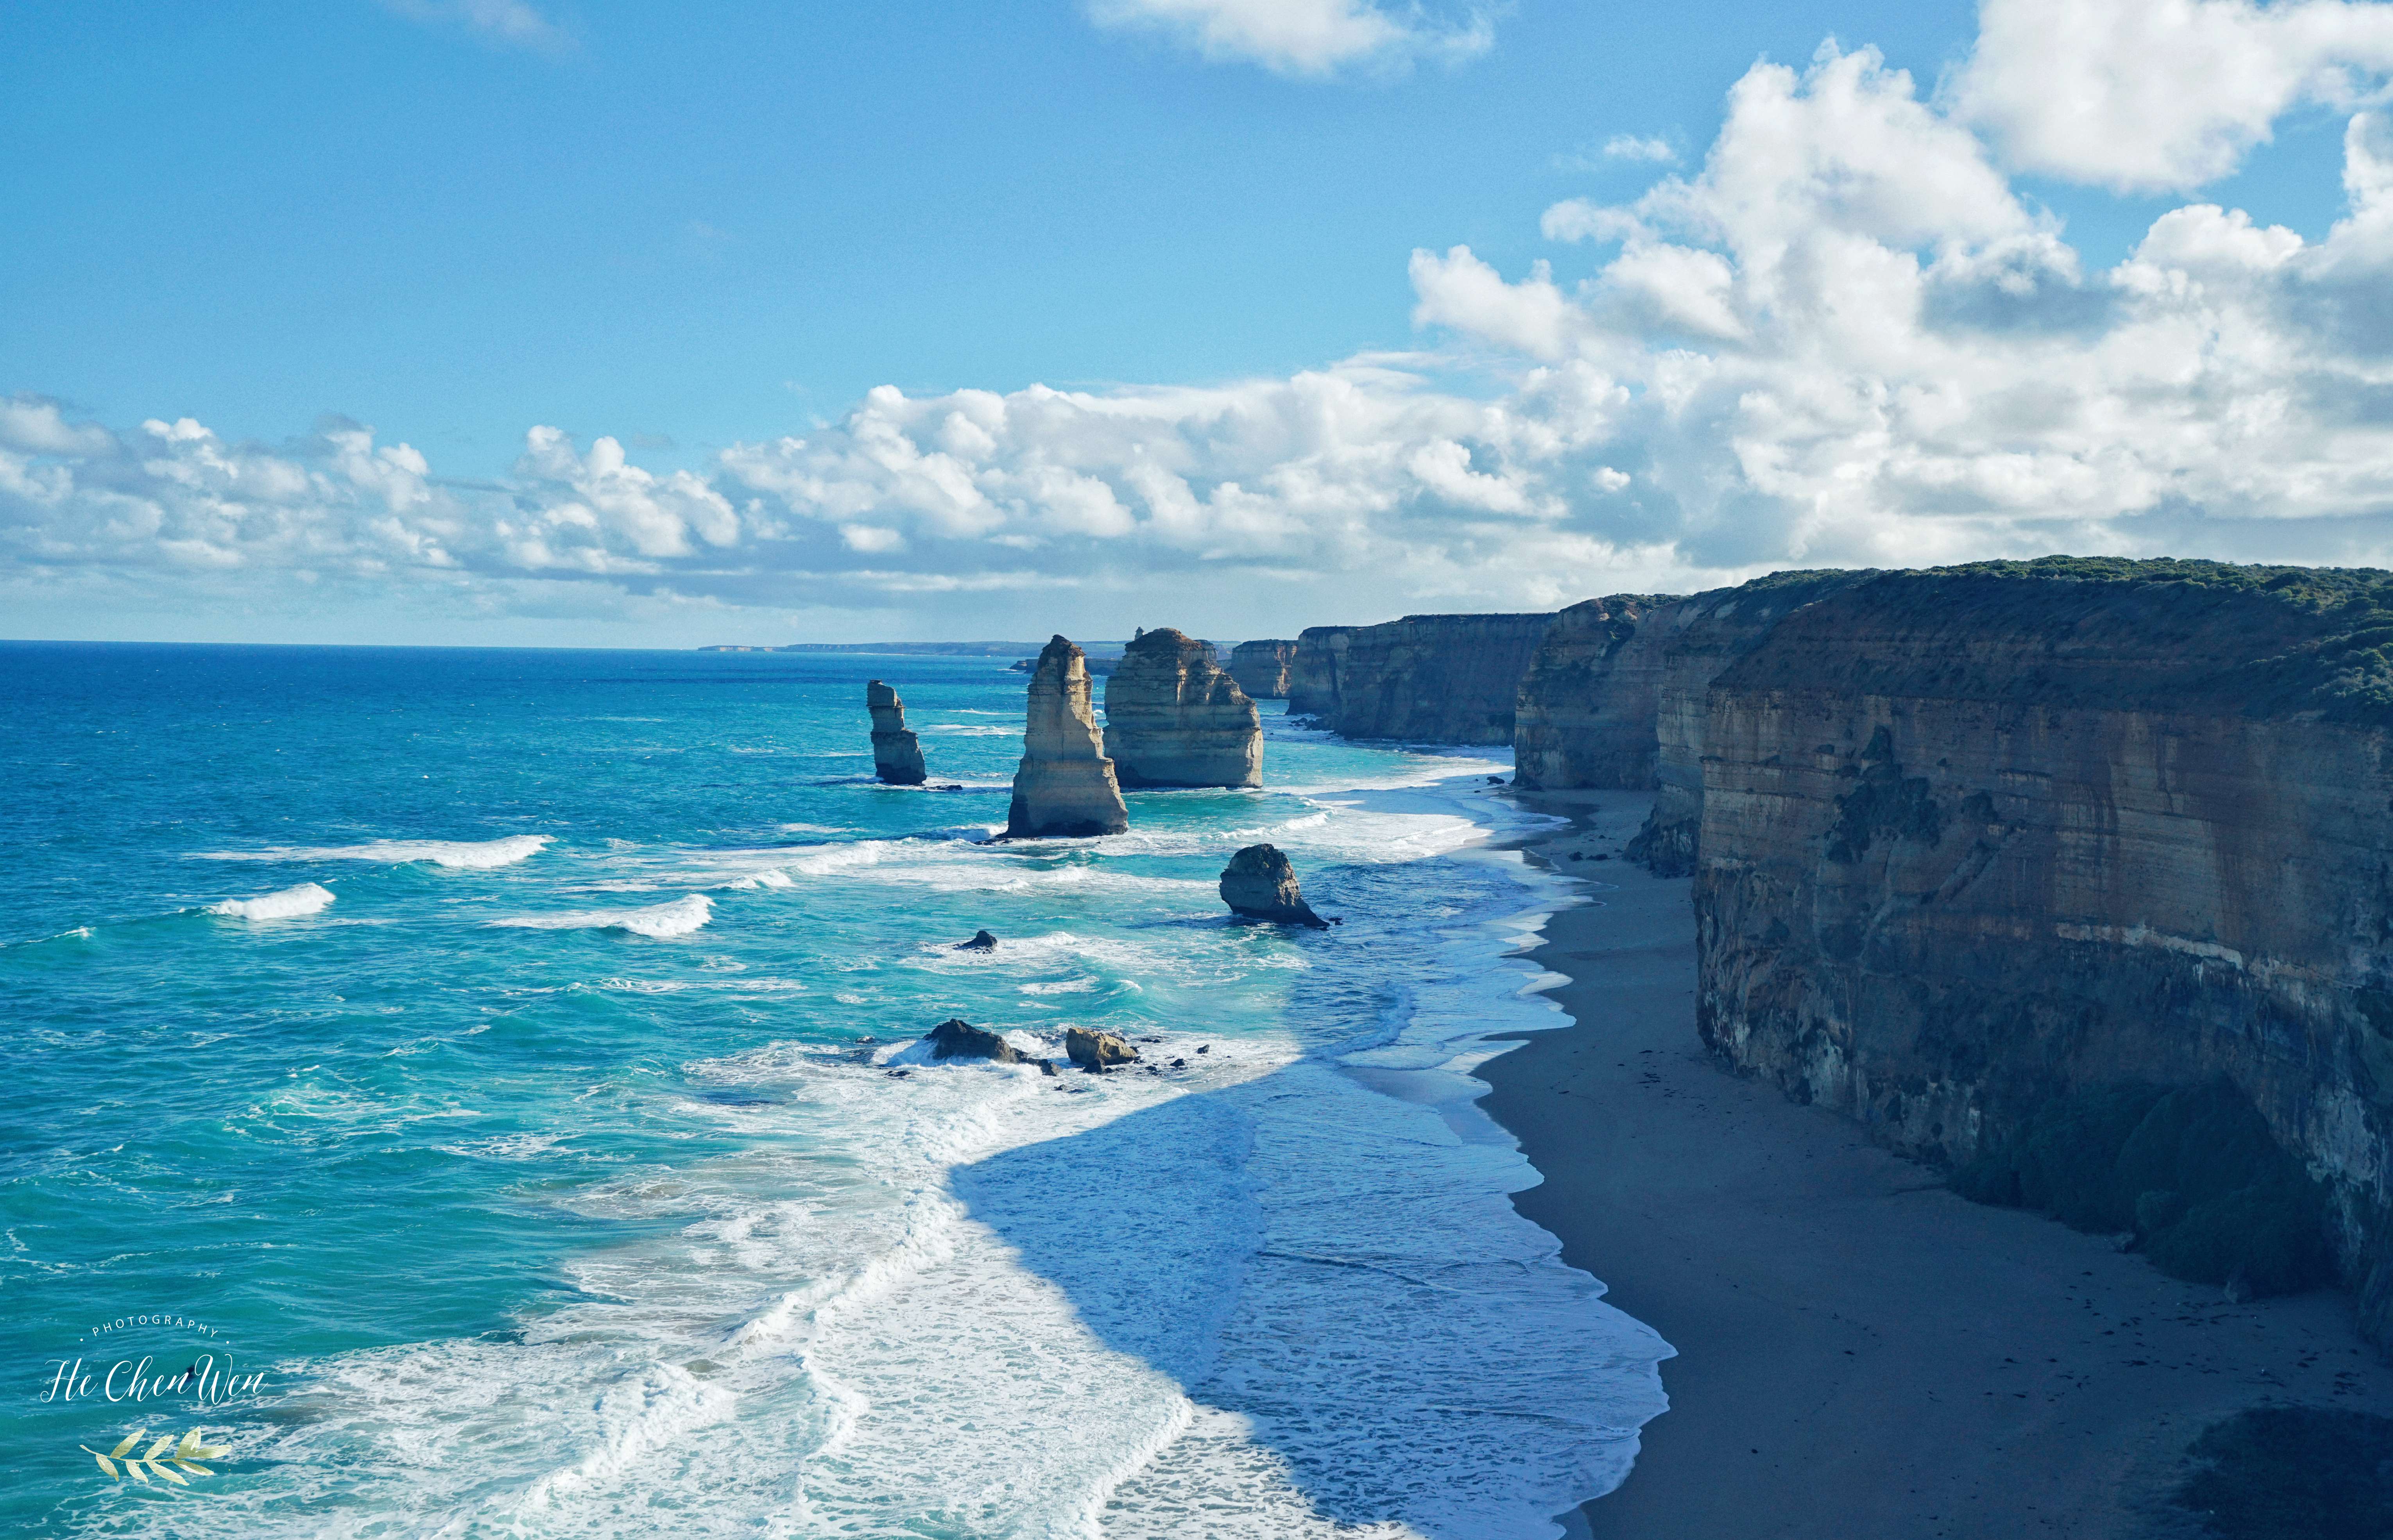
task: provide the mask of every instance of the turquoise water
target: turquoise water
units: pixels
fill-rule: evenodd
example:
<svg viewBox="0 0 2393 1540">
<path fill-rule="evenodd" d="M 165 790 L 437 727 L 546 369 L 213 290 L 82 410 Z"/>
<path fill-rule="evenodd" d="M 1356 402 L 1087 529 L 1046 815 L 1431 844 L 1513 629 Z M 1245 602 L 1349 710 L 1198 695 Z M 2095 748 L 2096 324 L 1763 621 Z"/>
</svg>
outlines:
<svg viewBox="0 0 2393 1540">
<path fill-rule="evenodd" d="M 11 1467 L 0 1526 L 22 1533 L 1005 1535 L 1551 1534 L 1548 1517 L 1617 1482 L 1659 1398 L 1653 1333 L 1612 1310 L 1502 1196 L 1535 1177 L 1469 1103 L 1477 1034 L 1554 1024 L 1507 950 L 1553 894 L 1478 842 L 1523 817 L 1484 790 L 1494 763 L 1347 744 L 1271 720 L 1264 790 L 1132 794 L 1128 836 L 994 846 L 1020 733 L 1023 679 L 983 659 L 7 645 L 4 831 L 14 860 L 0 899 L 0 1226 Z M 1067 1024 L 1123 1032 L 1162 1073 L 1085 1077 L 990 1065 L 919 1065 L 912 1039 L 954 1014 L 1053 1052 Z M 1232 850 L 1265 839 L 1291 852 L 1331 933 L 1230 925 L 1212 885 Z M 83 1450 L 201 1425 L 233 1453 L 185 1485 L 111 1481 Z M 941 790 L 873 785 L 861 697 L 870 676 L 898 685 Z M 98 1376 L 138 1356 L 264 1374 L 255 1390 L 202 1407 L 188 1390 L 111 1403 Z M 57 1397 L 59 1363 L 98 1370 L 89 1394 Z M 988 957 L 951 949 L 981 926 L 1003 939 Z"/>
</svg>

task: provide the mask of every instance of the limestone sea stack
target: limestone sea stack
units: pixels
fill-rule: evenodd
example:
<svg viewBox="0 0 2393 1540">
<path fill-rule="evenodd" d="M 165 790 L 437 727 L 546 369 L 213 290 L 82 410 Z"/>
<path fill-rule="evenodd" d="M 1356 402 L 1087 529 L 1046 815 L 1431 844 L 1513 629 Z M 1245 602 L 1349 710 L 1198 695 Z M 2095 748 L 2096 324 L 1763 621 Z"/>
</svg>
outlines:
<svg viewBox="0 0 2393 1540">
<path fill-rule="evenodd" d="M 1105 746 L 1120 785 L 1130 787 L 1249 787 L 1261 785 L 1262 735 L 1258 710 L 1231 675 L 1217 665 L 1210 646 L 1169 627 L 1144 631 L 1127 646 L 1121 663 L 1106 681 Z"/>
<path fill-rule="evenodd" d="M 1105 755 L 1092 704 L 1090 676 L 1081 648 L 1057 634 L 1040 653 L 1028 685 L 1025 749 L 1015 777 L 1005 838 L 1085 837 L 1124 832 L 1129 824 L 1112 761 Z"/>
<path fill-rule="evenodd" d="M 1238 915 L 1276 922 L 1327 929 L 1327 923 L 1302 899 L 1299 880 L 1288 857 L 1269 843 L 1248 846 L 1237 852 L 1220 878 L 1220 893 L 1224 902 Z"/>
<path fill-rule="evenodd" d="M 920 785 L 926 779 L 926 768 L 916 734 L 905 727 L 903 701 L 892 686 L 878 679 L 868 684 L 868 705 L 872 724 L 871 737 L 876 774 L 881 782 L 896 785 Z"/>
<path fill-rule="evenodd" d="M 1251 700 L 1287 699 L 1290 692 L 1290 674 L 1299 644 L 1293 640 L 1262 639 L 1239 642 L 1233 649 L 1227 670 Z"/>
</svg>

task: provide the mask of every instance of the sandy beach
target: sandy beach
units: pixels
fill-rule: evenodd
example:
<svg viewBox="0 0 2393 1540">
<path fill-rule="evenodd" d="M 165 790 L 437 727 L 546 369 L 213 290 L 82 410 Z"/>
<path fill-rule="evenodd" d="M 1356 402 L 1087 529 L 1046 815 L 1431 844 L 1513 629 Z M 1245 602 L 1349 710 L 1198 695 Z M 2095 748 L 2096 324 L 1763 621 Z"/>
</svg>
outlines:
<svg viewBox="0 0 2393 1540">
<path fill-rule="evenodd" d="M 2216 1289 L 2173 1281 L 2133 1254 L 2032 1213 L 1973 1206 L 1945 1191 L 1937 1171 L 1868 1146 L 1856 1125 L 1723 1071 L 1703 1053 L 1693 1026 L 1694 939 L 1687 881 L 1659 881 L 1619 856 L 1648 805 L 1641 794 L 1571 793 L 1522 800 L 1573 819 L 1572 829 L 1528 847 L 1529 858 L 1589 881 L 1588 903 L 1556 914 L 1534 959 L 1572 981 L 1550 992 L 1574 1024 L 1533 1038 L 1478 1071 L 1495 1089 L 1482 1105 L 1516 1136 L 1545 1181 L 1515 1195 L 1520 1211 L 1561 1238 L 1566 1259 L 1607 1283 L 1612 1302 L 1658 1329 L 1679 1353 L 1661 1367 L 1672 1408 L 1648 1426 L 1627 1484 L 1580 1510 L 1588 1533 L 1609 1540 L 1752 1540 L 1756 1537 L 2101 1536 L 2192 1533 L 2167 1499 L 2189 1443 L 2211 1421 L 2261 1402 L 2393 1413 L 2393 1374 L 2356 1335 L 2347 1299 L 2333 1292 L 2234 1305 Z"/>
</svg>

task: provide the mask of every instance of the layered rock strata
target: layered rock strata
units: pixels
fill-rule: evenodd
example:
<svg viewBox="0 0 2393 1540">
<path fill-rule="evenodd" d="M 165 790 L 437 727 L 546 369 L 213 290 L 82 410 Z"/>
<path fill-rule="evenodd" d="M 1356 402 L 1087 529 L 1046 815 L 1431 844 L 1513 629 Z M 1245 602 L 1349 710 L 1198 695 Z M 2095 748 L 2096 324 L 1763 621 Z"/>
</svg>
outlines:
<svg viewBox="0 0 2393 1540">
<path fill-rule="evenodd" d="M 1090 677 L 1081 649 L 1058 634 L 1041 651 L 1028 686 L 1024 754 L 1014 778 L 1005 838 L 1092 836 L 1122 832 L 1128 829 L 1127 814 L 1111 760 L 1105 755 L 1092 704 Z"/>
<path fill-rule="evenodd" d="M 1796 607 L 1772 604 L 1728 616 L 1696 665 L 1733 651 L 1703 692 L 1698 863 L 1699 1032 L 1731 1064 L 1860 1119 L 1879 1142 L 1915 1155 L 1962 1162 L 1995 1147 L 2057 1099 L 2123 1081 L 2189 1087 L 2224 1078 L 2254 1102 L 2275 1137 L 2333 1192 L 2332 1240 L 2372 1336 L 2393 1341 L 2393 574 L 2060 560 L 1858 577 Z M 1672 735 L 1667 683 L 1660 728 L 1666 763 Z M 1735 629 L 1777 610 L 1758 638 Z"/>
<path fill-rule="evenodd" d="M 1567 607 L 1546 630 L 1519 685 L 1514 731 L 1515 785 L 1530 789 L 1649 789 L 1654 781 L 1657 747 L 1657 718 L 1665 639 L 1672 629 L 1659 613 L 1679 603 L 1671 596 L 1616 594 Z"/>
<path fill-rule="evenodd" d="M 1289 697 L 1291 669 L 1299 644 L 1295 640 L 1262 640 L 1241 641 L 1233 648 L 1228 668 L 1233 678 L 1252 700 L 1283 699 Z"/>
<path fill-rule="evenodd" d="M 1259 787 L 1263 741 L 1257 709 L 1231 675 L 1219 667 L 1210 646 L 1169 627 L 1144 632 L 1127 647 L 1120 667 L 1106 680 L 1104 745 L 1120 785 L 1128 787 Z"/>
<path fill-rule="evenodd" d="M 1315 633 L 1309 629 L 1300 639 L 1298 677 L 1292 684 L 1290 712 L 1297 714 L 1300 686 L 1312 714 L 1343 737 L 1453 744 L 1510 744 L 1521 681 L 1553 616 L 1550 614 L 1489 614 L 1485 615 L 1417 615 L 1380 625 L 1335 629 L 1313 649 L 1314 665 L 1308 670 L 1306 649 Z M 1319 702 L 1324 692 L 1329 698 L 1326 711 Z"/>
<path fill-rule="evenodd" d="M 906 728 L 903 701 L 892 686 L 878 679 L 868 683 L 868 708 L 872 724 L 870 733 L 877 777 L 884 783 L 897 785 L 920 785 L 926 779 L 926 768 L 916 734 Z"/>
<path fill-rule="evenodd" d="M 1641 621 L 1634 649 L 1651 648 L 1660 659 L 1655 708 L 1654 808 L 1648 821 L 1629 847 L 1628 854 L 1664 876 L 1684 876 L 1693 871 L 1704 807 L 1705 737 L 1712 680 L 1770 635 L 1782 620 L 1804 607 L 1879 575 L 1866 571 L 1798 571 L 1773 574 L 1733 589 L 1709 591 L 1656 609 Z"/>
<path fill-rule="evenodd" d="M 1288 923 L 1326 929 L 1328 922 L 1320 918 L 1302 897 L 1300 881 L 1288 857 L 1266 842 L 1239 849 L 1220 877 L 1219 891 L 1225 904 L 1239 916 L 1278 923 Z"/>
</svg>

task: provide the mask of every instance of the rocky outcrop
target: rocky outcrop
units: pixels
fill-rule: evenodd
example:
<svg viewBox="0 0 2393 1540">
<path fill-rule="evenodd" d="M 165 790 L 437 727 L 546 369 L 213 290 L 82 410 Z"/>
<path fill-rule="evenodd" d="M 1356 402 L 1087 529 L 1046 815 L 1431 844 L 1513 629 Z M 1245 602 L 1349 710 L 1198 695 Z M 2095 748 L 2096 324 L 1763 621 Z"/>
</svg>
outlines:
<svg viewBox="0 0 2393 1540">
<path fill-rule="evenodd" d="M 2393 574 L 2060 559 L 1850 578 L 1798 605 L 1766 602 L 1708 612 L 1716 627 L 1688 674 L 1723 660 L 1702 695 L 1698 867 L 1699 1031 L 1733 1065 L 1860 1119 L 1879 1142 L 1915 1155 L 1964 1163 L 2000 1146 L 2044 1107 L 2112 1085 L 2230 1085 L 2331 1194 L 2334 1249 L 2377 1340 L 2393 1340 Z M 1671 690 L 1664 684 L 1662 757 L 1671 755 Z"/>
<path fill-rule="evenodd" d="M 1646 620 L 1679 602 L 1670 596 L 1618 594 L 1576 604 L 1561 611 L 1544 633 L 1519 686 L 1514 734 L 1516 786 L 1545 790 L 1592 788 L 1641 790 L 1653 786 L 1657 747 L 1657 719 L 1667 620 Z"/>
<path fill-rule="evenodd" d="M 871 737 L 876 775 L 884 783 L 897 785 L 920 785 L 926 779 L 926 768 L 916 734 L 905 728 L 903 701 L 892 686 L 878 679 L 868 683 L 868 707 L 872 724 Z"/>
<path fill-rule="evenodd" d="M 1228 671 L 1249 698 L 1257 700 L 1288 698 L 1290 692 L 1290 675 L 1299 643 L 1291 640 L 1251 640 L 1239 643 L 1233 648 Z"/>
<path fill-rule="evenodd" d="M 991 952 L 997 949 L 999 943 L 994 934 L 986 929 L 980 929 L 970 938 L 955 945 L 953 949 L 980 952 Z"/>
<path fill-rule="evenodd" d="M 1066 1053 L 1070 1062 L 1085 1071 L 1095 1072 L 1139 1061 L 1137 1050 L 1118 1035 L 1071 1025 L 1066 1032 Z"/>
<path fill-rule="evenodd" d="M 1092 836 L 1122 832 L 1128 829 L 1127 815 L 1111 761 L 1105 756 L 1091 700 L 1090 676 L 1080 649 L 1059 634 L 1042 650 L 1028 686 L 1024 755 L 1017 768 L 1004 838 Z"/>
<path fill-rule="evenodd" d="M 1288 857 L 1269 843 L 1249 846 L 1239 850 L 1220 877 L 1219 889 L 1222 898 L 1236 914 L 1262 920 L 1326 929 L 1328 922 L 1320 918 L 1302 898 L 1299 880 Z"/>
<path fill-rule="evenodd" d="M 1313 628 L 1301 635 L 1289 712 L 1299 713 L 1299 689 L 1310 712 L 1343 737 L 1452 744 L 1510 744 L 1513 737 L 1516 703 L 1522 679 L 1553 616 L 1547 614 L 1486 614 L 1483 615 L 1417 615 L 1380 625 L 1332 629 L 1315 645 Z"/>
<path fill-rule="evenodd" d="M 1315 626 L 1301 630 L 1288 670 L 1288 713 L 1290 718 L 1310 719 L 1324 726 L 1336 714 L 1339 678 L 1348 636 L 1354 628 L 1342 626 Z"/>
<path fill-rule="evenodd" d="M 1108 679 L 1105 691 L 1105 752 L 1112 759 L 1119 784 L 1126 787 L 1259 787 L 1263 740 L 1257 709 L 1231 676 L 1219 667 L 1210 646 L 1168 627 L 1143 632 L 1126 649 L 1121 665 Z"/>
<path fill-rule="evenodd" d="M 932 1058 L 935 1061 L 961 1058 L 983 1059 L 1003 1064 L 1036 1063 L 1037 1059 L 1011 1046 L 1000 1034 L 975 1027 L 961 1019 L 949 1019 L 934 1027 L 922 1039 L 933 1045 Z"/>
</svg>

